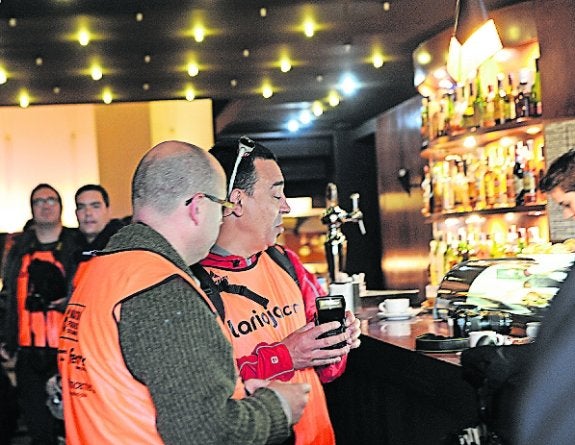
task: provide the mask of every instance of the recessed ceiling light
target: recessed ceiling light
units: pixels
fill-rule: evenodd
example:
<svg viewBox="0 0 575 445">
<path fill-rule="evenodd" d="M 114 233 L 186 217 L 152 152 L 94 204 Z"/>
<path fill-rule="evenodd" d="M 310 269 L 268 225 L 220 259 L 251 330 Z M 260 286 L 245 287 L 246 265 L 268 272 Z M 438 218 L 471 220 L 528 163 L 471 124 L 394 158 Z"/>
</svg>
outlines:
<svg viewBox="0 0 575 445">
<path fill-rule="evenodd" d="M 17 25 L 17 19 L 12 17 L 8 21 L 9 26 L 12 27 L 16 27 Z"/>
<path fill-rule="evenodd" d="M 267 9 L 265 7 L 261 7 L 259 11 L 260 15 L 260 17 L 265 18 L 267 15 Z"/>
<path fill-rule="evenodd" d="M 102 68 L 98 65 L 93 65 L 91 69 L 91 76 L 93 80 L 97 81 L 101 79 L 102 79 L 103 75 Z"/>
<path fill-rule="evenodd" d="M 203 41 L 205 37 L 205 30 L 202 25 L 198 25 L 194 28 L 193 32 L 195 41 L 199 43 Z"/>
<path fill-rule="evenodd" d="M 384 59 L 382 55 L 378 53 L 377 53 L 373 55 L 372 62 L 374 67 L 376 68 L 380 68 L 382 67 L 384 63 Z"/>
<path fill-rule="evenodd" d="M 334 91 L 331 91 L 328 96 L 328 102 L 330 106 L 334 107 L 338 106 L 340 102 L 340 98 L 338 93 Z"/>
<path fill-rule="evenodd" d="M 318 117 L 322 115 L 324 110 L 323 107 L 322 103 L 319 101 L 314 101 L 312 105 L 312 112 L 314 115 L 314 116 Z"/>
<path fill-rule="evenodd" d="M 273 90 L 271 86 L 269 85 L 264 85 L 262 89 L 262 96 L 267 99 L 268 98 L 270 98 L 273 94 Z"/>
<path fill-rule="evenodd" d="M 287 127 L 290 132 L 296 132 L 299 130 L 300 126 L 298 121 L 294 119 L 292 119 L 288 122 Z"/>
<path fill-rule="evenodd" d="M 61 92 L 61 88 L 58 86 L 54 86 L 52 90 L 54 94 L 59 94 Z"/>
<path fill-rule="evenodd" d="M 308 125 L 311 121 L 312 120 L 310 111 L 307 109 L 305 109 L 301 111 L 299 117 L 299 121 L 304 125 Z"/>
<path fill-rule="evenodd" d="M 38 56 L 35 60 L 35 64 L 38 66 L 42 66 L 43 64 L 43 58 Z"/>
<path fill-rule="evenodd" d="M 189 76 L 194 77 L 198 75 L 199 73 L 199 68 L 198 64 L 194 62 L 190 62 L 187 67 L 187 71 L 189 75 Z"/>
<path fill-rule="evenodd" d="M 142 88 L 144 91 L 148 91 L 150 88 L 150 84 L 148 83 L 143 83 Z"/>
<path fill-rule="evenodd" d="M 287 58 L 283 58 L 280 63 L 280 70 L 285 73 L 290 71 L 292 67 L 291 61 Z"/>
<path fill-rule="evenodd" d="M 2 68 L 0 68 L 0 85 L 5 84 L 7 81 L 7 75 L 6 71 Z"/>
<path fill-rule="evenodd" d="M 112 92 L 108 89 L 105 89 L 102 94 L 102 99 L 105 104 L 110 104 L 113 100 Z"/>
<path fill-rule="evenodd" d="M 237 86 L 238 82 L 236 79 L 232 79 L 230 80 L 230 84 L 234 89 Z"/>
<path fill-rule="evenodd" d="M 316 76 L 316 81 L 321 83 L 321 81 L 322 83 L 324 79 L 323 75 L 320 74 Z"/>
<path fill-rule="evenodd" d="M 144 62 L 146 63 L 150 63 L 151 59 L 151 56 L 147 54 L 144 57 Z"/>
<path fill-rule="evenodd" d="M 21 108 L 27 108 L 30 104 L 30 98 L 27 92 L 27 91 L 24 90 L 20 93 L 19 98 L 19 104 Z"/>
<path fill-rule="evenodd" d="M 193 101 L 195 98 L 195 92 L 193 88 L 192 87 L 188 87 L 185 94 L 186 100 L 191 101 Z"/>
<path fill-rule="evenodd" d="M 86 46 L 89 44 L 90 40 L 90 35 L 88 31 L 86 30 L 80 30 L 78 34 L 78 41 L 82 46 Z"/>
<path fill-rule="evenodd" d="M 242 53 L 243 57 L 247 58 L 248 56 L 249 58 L 250 53 L 249 49 L 245 48 L 247 49 L 244 49 Z"/>
<path fill-rule="evenodd" d="M 344 75 L 341 81 L 341 88 L 345 95 L 350 95 L 354 94 L 358 87 L 358 83 L 354 76 L 348 73 Z"/>
<path fill-rule="evenodd" d="M 135 18 L 137 22 L 142 22 L 144 17 L 143 14 L 144 13 L 139 12 L 137 14 L 136 12 Z"/>
<path fill-rule="evenodd" d="M 384 11 L 389 11 L 390 9 L 390 2 L 386 1 L 383 2 L 383 7 Z"/>
</svg>

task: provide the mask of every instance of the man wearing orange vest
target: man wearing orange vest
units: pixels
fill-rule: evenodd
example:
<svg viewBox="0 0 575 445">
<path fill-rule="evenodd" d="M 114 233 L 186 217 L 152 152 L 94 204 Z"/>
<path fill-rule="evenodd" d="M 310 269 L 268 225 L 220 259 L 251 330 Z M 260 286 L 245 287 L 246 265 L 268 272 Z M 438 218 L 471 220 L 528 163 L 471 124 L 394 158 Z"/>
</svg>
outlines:
<svg viewBox="0 0 575 445">
<path fill-rule="evenodd" d="M 297 445 L 330 445 L 336 443 L 321 382 L 330 382 L 344 372 L 348 352 L 359 345 L 359 322 L 349 310 L 346 315 L 346 333 L 318 339 L 320 335 L 339 326 L 337 321 L 314 327 L 315 299 L 325 293 L 314 276 L 305 269 L 293 251 L 276 247 L 286 255 L 297 276 L 297 283 L 284 268 L 274 261 L 266 249 L 275 245 L 276 239 L 283 231 L 282 216 L 290 211 L 284 192 L 284 179 L 274 154 L 262 145 L 244 137 L 238 141 L 218 143 L 210 151 L 223 167 L 229 177 L 228 198 L 234 205 L 232 209 L 225 211 L 222 227 L 215 245 L 201 264 L 210 274 L 219 289 L 225 313 L 225 324 L 231 335 L 236 357 L 242 378 L 258 378 L 296 382 L 305 382 L 311 385 L 310 400 L 299 422 L 294 427 Z M 323 349 L 344 341 L 346 346 L 339 349 Z"/>
<path fill-rule="evenodd" d="M 291 425 L 299 419 L 307 401 L 309 385 L 259 381 L 242 382 L 238 377 L 229 337 L 215 309 L 201 289 L 188 266 L 205 256 L 216 238 L 222 219 L 222 206 L 231 206 L 225 199 L 225 178 L 222 169 L 207 151 L 183 142 L 169 141 L 156 145 L 140 161 L 132 182 L 133 223 L 116 233 L 102 253 L 90 260 L 75 289 L 67 308 L 59 346 L 59 364 L 62 380 L 67 445 L 105 444 L 120 443 L 124 445 L 157 444 L 255 444 L 280 443 L 290 436 Z"/>
<path fill-rule="evenodd" d="M 77 231 L 62 227 L 61 218 L 62 208 L 60 195 L 50 184 L 40 184 L 32 190 L 30 201 L 33 217 L 33 225 L 16 240 L 7 257 L 5 283 L 8 301 L 6 324 L 6 348 L 10 355 L 17 352 L 16 373 L 19 402 L 24 421 L 34 444 L 51 444 L 56 442 L 61 429 L 61 422 L 53 418 L 46 405 L 46 382 L 57 370 L 56 353 L 70 279 L 73 272 L 73 255 L 78 246 Z"/>
</svg>

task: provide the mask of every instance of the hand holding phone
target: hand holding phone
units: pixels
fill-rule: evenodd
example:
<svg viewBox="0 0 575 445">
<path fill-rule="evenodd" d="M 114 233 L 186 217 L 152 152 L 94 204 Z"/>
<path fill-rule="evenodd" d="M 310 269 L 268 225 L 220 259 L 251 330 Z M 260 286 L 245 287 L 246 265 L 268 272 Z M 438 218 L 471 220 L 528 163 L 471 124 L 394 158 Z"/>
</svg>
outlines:
<svg viewBox="0 0 575 445">
<path fill-rule="evenodd" d="M 341 295 L 333 295 L 316 298 L 316 306 L 317 312 L 316 321 L 316 325 L 327 323 L 333 321 L 337 321 L 341 323 L 339 328 L 329 331 L 319 336 L 318 338 L 323 338 L 340 334 L 346 331 L 345 322 L 345 298 Z M 321 349 L 337 349 L 345 347 L 348 344 L 345 342 L 341 342 L 334 345 Z"/>
</svg>

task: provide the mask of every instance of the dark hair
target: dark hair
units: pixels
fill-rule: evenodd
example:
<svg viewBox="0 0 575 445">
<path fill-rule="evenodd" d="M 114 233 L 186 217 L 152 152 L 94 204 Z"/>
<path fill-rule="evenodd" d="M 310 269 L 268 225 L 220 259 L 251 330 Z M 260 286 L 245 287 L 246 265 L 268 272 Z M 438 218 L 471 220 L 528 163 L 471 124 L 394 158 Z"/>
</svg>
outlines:
<svg viewBox="0 0 575 445">
<path fill-rule="evenodd" d="M 575 147 L 566 152 L 552 162 L 544 176 L 541 179 L 539 185 L 541 191 L 545 192 L 549 192 L 559 186 L 565 193 L 575 191 Z"/>
<path fill-rule="evenodd" d="M 249 196 L 253 191 L 253 187 L 258 178 L 256 176 L 254 164 L 254 159 L 260 159 L 273 160 L 277 162 L 277 158 L 272 151 L 260 143 L 255 142 L 255 147 L 252 152 L 243 157 L 239 165 L 234 183 L 234 188 L 244 189 Z M 238 153 L 239 143 L 239 139 L 225 139 L 217 142 L 209 151 L 219 162 L 222 166 L 226 175 L 226 182 L 229 187 L 229 182 Z"/>
<path fill-rule="evenodd" d="M 101 185 L 91 184 L 86 184 L 78 189 L 75 194 L 74 198 L 76 202 L 79 195 L 84 192 L 89 191 L 95 191 L 100 192 L 101 195 L 106 206 L 107 207 L 109 207 L 109 196 L 106 190 Z"/>
<path fill-rule="evenodd" d="M 57 196 L 58 201 L 61 206 L 62 202 L 61 197 L 59 193 L 54 187 L 49 184 L 45 183 L 40 183 L 33 189 L 30 195 L 30 206 L 33 207 L 33 195 L 39 190 L 45 188 L 51 189 Z"/>
</svg>

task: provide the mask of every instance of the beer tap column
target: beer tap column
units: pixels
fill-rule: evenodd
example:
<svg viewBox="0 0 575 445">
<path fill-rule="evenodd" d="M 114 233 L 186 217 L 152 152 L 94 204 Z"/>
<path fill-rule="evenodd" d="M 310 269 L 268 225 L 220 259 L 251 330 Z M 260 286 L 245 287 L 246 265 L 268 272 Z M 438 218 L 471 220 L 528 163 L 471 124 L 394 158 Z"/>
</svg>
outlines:
<svg viewBox="0 0 575 445">
<path fill-rule="evenodd" d="M 347 251 L 347 241 L 345 235 L 341 232 L 341 227 L 344 223 L 353 222 L 358 224 L 362 234 L 366 234 L 363 222 L 363 215 L 359 208 L 359 194 L 355 193 L 350 196 L 352 203 L 352 211 L 348 213 L 339 206 L 337 186 L 333 183 L 329 183 L 326 188 L 326 210 L 321 220 L 327 227 L 327 231 L 325 245 L 325 250 L 331 282 L 337 282 L 340 275 L 345 268 L 345 263 Z"/>
</svg>

